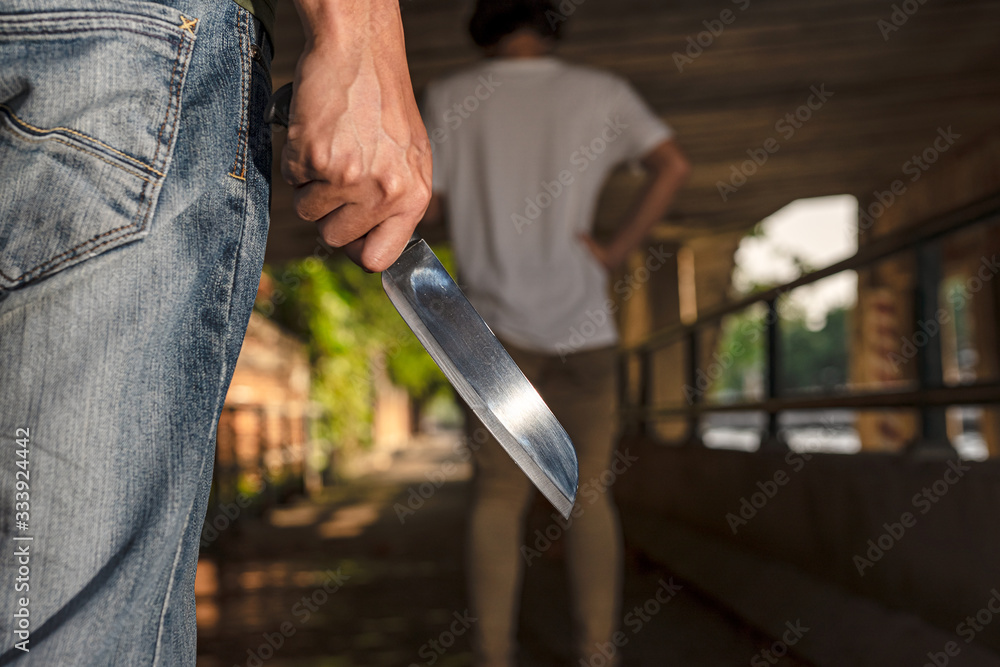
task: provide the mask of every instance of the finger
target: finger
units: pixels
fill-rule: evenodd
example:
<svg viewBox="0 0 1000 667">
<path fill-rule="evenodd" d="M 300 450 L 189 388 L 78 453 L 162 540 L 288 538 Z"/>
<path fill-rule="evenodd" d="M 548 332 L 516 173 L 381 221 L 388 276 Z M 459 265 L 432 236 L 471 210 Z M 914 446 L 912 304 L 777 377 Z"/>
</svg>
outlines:
<svg viewBox="0 0 1000 667">
<path fill-rule="evenodd" d="M 300 125 L 295 125 L 288 130 L 288 137 L 282 150 L 281 171 L 284 180 L 293 186 L 297 187 L 313 181 L 324 182 L 353 195 L 358 190 L 368 185 L 363 178 L 364 170 L 360 154 L 356 151 L 344 149 L 338 151 L 332 146 L 317 140 L 307 141 L 306 137 L 328 134 L 314 129 L 308 129 Z"/>
<path fill-rule="evenodd" d="M 348 202 L 319 219 L 316 224 L 321 237 L 324 241 L 333 247 L 343 247 L 367 234 L 374 226 L 384 219 L 384 215 L 377 211 L 373 211 L 371 207 L 352 202 Z"/>
<path fill-rule="evenodd" d="M 388 219 L 370 231 L 365 238 L 357 263 L 367 270 L 375 272 L 383 271 L 393 264 L 399 257 L 411 237 L 419 219 L 412 216 L 395 216 Z"/>
<path fill-rule="evenodd" d="M 339 189 L 324 181 L 310 181 L 295 188 L 293 198 L 293 207 L 297 215 L 305 221 L 323 224 L 326 219 L 337 214 L 350 204 L 351 200 L 342 193 Z M 345 242 L 353 239 L 348 237 Z"/>
<path fill-rule="evenodd" d="M 349 259 L 362 268 L 367 272 L 373 272 L 362 264 L 362 257 L 363 249 L 365 244 L 366 238 L 362 237 L 345 245 L 342 249 Z"/>
<path fill-rule="evenodd" d="M 280 169 L 282 177 L 288 185 L 297 186 L 302 185 L 314 179 L 307 168 L 301 152 L 298 148 L 298 142 L 294 140 L 291 136 L 287 136 L 285 145 L 282 150 Z M 289 128 L 289 135 L 293 131 Z"/>
</svg>

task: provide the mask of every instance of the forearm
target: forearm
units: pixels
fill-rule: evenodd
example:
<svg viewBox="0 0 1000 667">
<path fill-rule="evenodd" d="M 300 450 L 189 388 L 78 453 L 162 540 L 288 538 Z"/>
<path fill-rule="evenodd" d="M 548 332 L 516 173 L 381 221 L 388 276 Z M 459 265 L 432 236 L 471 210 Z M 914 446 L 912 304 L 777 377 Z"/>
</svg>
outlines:
<svg viewBox="0 0 1000 667">
<path fill-rule="evenodd" d="M 343 247 L 354 260 L 371 271 L 382 271 L 397 257 L 426 208 L 430 193 L 431 171 L 430 145 L 414 99 L 408 70 L 398 0 L 294 0 L 306 34 L 306 45 L 297 67 L 287 137 L 282 160 L 282 175 L 296 188 L 295 208 L 300 218 L 317 223 L 322 238 L 332 246 Z"/>
<path fill-rule="evenodd" d="M 331 47 L 345 54 L 381 54 L 391 59 L 395 54 L 386 52 L 383 47 L 403 47 L 403 37 L 398 0 L 293 0 L 304 29 L 306 39 L 305 50 Z M 373 43 L 380 43 L 380 49 L 370 48 Z"/>
<path fill-rule="evenodd" d="M 398 0 L 294 0 L 306 34 L 306 44 L 296 72 L 296 79 L 300 86 L 315 81 L 337 91 L 337 97 L 323 99 L 324 109 L 298 109 L 300 113 L 321 114 L 325 117 L 343 115 L 352 104 L 376 113 L 370 118 L 351 117 L 354 130 L 371 143 L 373 130 L 384 131 L 388 128 L 399 130 L 407 128 L 404 116 L 407 109 L 397 100 L 413 98 L 406 58 Z M 391 138 L 398 143 L 408 143 L 413 139 L 404 132 L 396 132 Z M 293 116 L 291 132 L 297 130 Z"/>
<path fill-rule="evenodd" d="M 654 173 L 647 181 L 625 218 L 624 222 L 607 248 L 613 262 L 621 262 L 637 247 L 643 242 L 653 228 L 665 215 L 673 203 L 679 190 L 688 176 L 686 169 L 680 170 L 671 169 Z"/>
</svg>

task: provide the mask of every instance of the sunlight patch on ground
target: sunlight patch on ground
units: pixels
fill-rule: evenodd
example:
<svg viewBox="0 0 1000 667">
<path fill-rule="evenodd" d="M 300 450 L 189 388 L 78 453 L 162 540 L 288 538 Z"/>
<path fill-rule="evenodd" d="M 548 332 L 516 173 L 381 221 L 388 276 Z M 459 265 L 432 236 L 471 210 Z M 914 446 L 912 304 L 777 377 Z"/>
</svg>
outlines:
<svg viewBox="0 0 1000 667">
<path fill-rule="evenodd" d="M 269 521 L 273 526 L 285 528 L 294 527 L 302 527 L 314 524 L 318 522 L 327 509 L 321 505 L 299 505 L 290 507 L 281 507 L 272 509 L 269 516 Z"/>
<path fill-rule="evenodd" d="M 323 539 L 341 538 L 349 538 L 358 536 L 369 526 L 378 520 L 382 504 L 369 502 L 340 509 L 328 520 L 319 525 L 318 532 Z"/>
</svg>

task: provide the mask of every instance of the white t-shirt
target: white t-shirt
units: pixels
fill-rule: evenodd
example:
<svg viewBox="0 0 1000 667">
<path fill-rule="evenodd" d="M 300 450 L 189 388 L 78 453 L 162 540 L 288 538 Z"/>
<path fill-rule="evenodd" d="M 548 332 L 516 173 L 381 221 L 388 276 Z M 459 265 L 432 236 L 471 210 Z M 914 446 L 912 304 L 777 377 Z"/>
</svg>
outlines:
<svg viewBox="0 0 1000 667">
<path fill-rule="evenodd" d="M 428 86 L 422 111 L 434 151 L 433 190 L 446 198 L 451 238 L 461 285 L 478 311 L 497 335 L 524 349 L 561 355 L 617 343 L 617 332 L 608 299 L 607 274 L 578 236 L 591 231 L 597 199 L 607 175 L 619 162 L 641 158 L 673 134 L 670 128 L 652 112 L 625 80 L 613 74 L 568 64 L 551 56 L 542 58 L 489 60 Z"/>
</svg>

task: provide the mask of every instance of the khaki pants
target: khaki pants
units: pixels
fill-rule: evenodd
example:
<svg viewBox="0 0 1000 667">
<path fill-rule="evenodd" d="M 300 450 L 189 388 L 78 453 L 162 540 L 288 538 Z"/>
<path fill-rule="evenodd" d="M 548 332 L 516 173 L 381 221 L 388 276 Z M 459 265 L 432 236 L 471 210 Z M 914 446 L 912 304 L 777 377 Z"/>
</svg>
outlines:
<svg viewBox="0 0 1000 667">
<path fill-rule="evenodd" d="M 511 667 L 515 666 L 517 616 L 524 568 L 530 559 L 522 553 L 526 515 L 534 496 L 534 486 L 469 411 L 469 440 L 476 468 L 467 557 L 471 611 L 478 620 L 473 629 L 477 667 Z M 579 457 L 580 487 L 595 488 L 594 481 L 609 469 L 616 433 L 616 355 L 614 347 L 582 352 L 565 358 L 528 352 L 504 345 L 567 431 Z M 617 628 L 621 583 L 621 541 L 619 521 L 610 492 L 596 484 L 598 492 L 578 493 L 571 524 L 560 539 L 565 540 L 575 626 L 578 657 L 588 660 L 598 645 L 609 641 Z"/>
</svg>

